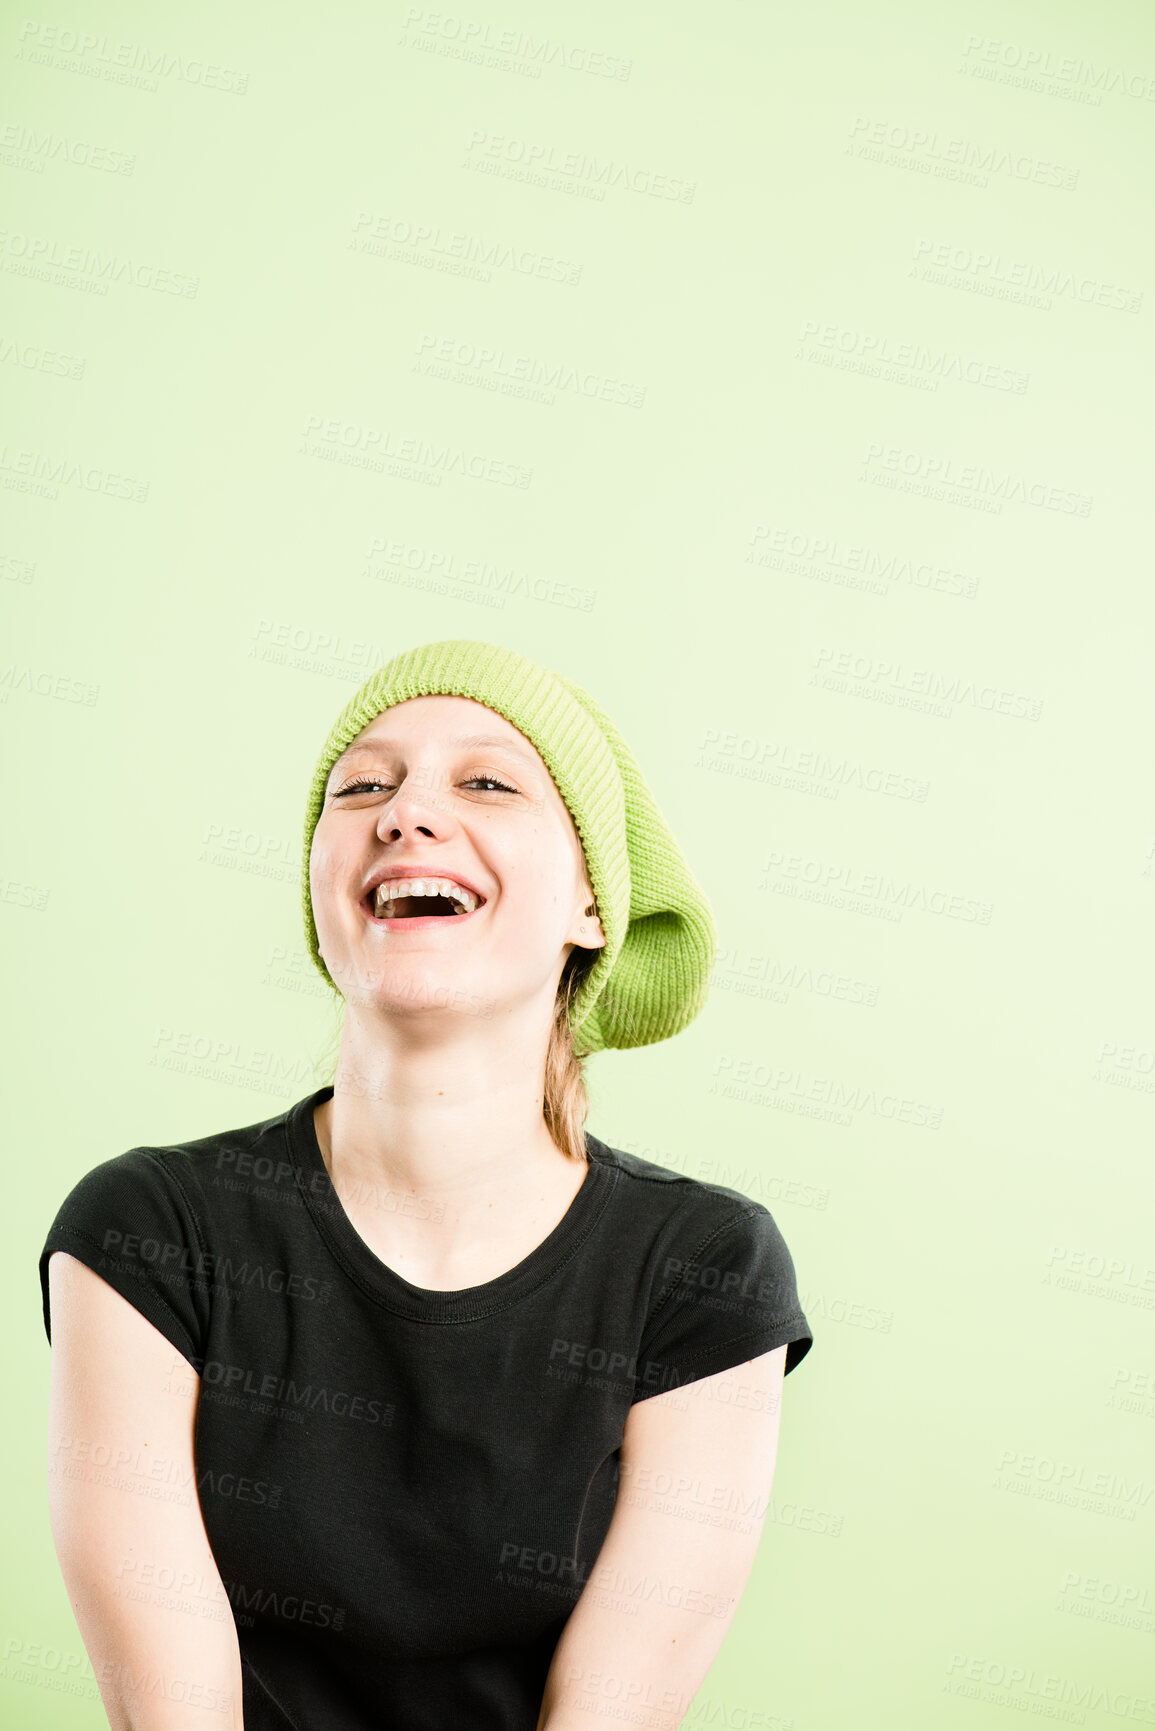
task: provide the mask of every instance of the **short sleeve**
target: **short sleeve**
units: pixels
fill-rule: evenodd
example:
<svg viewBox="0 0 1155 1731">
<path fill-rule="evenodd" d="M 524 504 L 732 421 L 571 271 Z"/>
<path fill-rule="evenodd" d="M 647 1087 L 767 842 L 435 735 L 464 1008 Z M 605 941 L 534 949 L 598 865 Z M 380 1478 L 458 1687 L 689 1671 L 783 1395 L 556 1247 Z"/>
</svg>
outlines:
<svg viewBox="0 0 1155 1731">
<path fill-rule="evenodd" d="M 196 1214 L 178 1177 L 155 1151 L 137 1148 L 104 1162 L 82 1177 L 63 1201 L 49 1230 L 39 1261 L 45 1331 L 51 1344 L 51 1324 L 48 1261 L 54 1250 L 65 1251 L 92 1269 L 139 1311 L 200 1373 L 204 1363 L 203 1346 L 208 1334 L 210 1283 Z"/>
<path fill-rule="evenodd" d="M 646 1324 L 638 1354 L 634 1402 L 720 1372 L 786 1344 L 785 1373 L 795 1369 L 811 1348 L 813 1336 L 799 1300 L 794 1263 L 781 1232 L 769 1211 L 759 1204 L 753 1205 L 715 1228 L 686 1222 L 663 1254 L 657 1272 L 657 1297 Z"/>
</svg>

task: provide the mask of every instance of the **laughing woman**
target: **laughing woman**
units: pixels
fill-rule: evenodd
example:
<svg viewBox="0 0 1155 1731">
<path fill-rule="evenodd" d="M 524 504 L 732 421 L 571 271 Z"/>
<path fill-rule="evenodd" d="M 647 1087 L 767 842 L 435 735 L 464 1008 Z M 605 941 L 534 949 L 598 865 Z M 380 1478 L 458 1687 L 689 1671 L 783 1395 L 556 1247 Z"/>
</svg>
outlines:
<svg viewBox="0 0 1155 1731">
<path fill-rule="evenodd" d="M 622 736 L 583 688 L 499 645 L 456 639 L 406 650 L 378 670 L 339 715 L 319 758 L 307 800 L 301 892 L 308 954 L 344 1008 L 333 1078 L 272 1118 L 177 1144 L 136 1146 L 87 1172 L 61 1205 L 39 1260 L 52 1363 L 49 1464 L 52 1526 L 62 1571 L 114 1731 L 572 1731 L 606 1710 L 674 1731 L 721 1646 L 754 1560 L 772 1487 L 783 1380 L 812 1346 L 789 1251 L 770 1212 L 750 1196 L 619 1151 L 585 1130 L 584 1056 L 676 1036 L 704 1006 L 716 937 L 709 907 Z M 267 757 L 281 748 L 275 732 L 244 747 Z"/>
</svg>

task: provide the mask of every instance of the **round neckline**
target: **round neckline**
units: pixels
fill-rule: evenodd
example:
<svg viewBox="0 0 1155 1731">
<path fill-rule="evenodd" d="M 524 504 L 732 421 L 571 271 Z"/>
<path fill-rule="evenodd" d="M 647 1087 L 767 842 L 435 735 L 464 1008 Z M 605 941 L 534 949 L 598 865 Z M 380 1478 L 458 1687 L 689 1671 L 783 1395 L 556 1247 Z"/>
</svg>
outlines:
<svg viewBox="0 0 1155 1731">
<path fill-rule="evenodd" d="M 393 1313 L 421 1321 L 449 1323 L 473 1320 L 493 1314 L 533 1292 L 576 1256 L 606 1207 L 616 1179 L 616 1168 L 605 1158 L 599 1140 L 586 1131 L 587 1171 L 567 1210 L 544 1240 L 515 1266 L 491 1280 L 472 1287 L 443 1291 L 415 1286 L 381 1260 L 358 1233 L 338 1197 L 322 1155 L 313 1114 L 315 1107 L 333 1096 L 334 1084 L 326 1084 L 299 1102 L 288 1113 L 287 1126 L 300 1191 L 317 1228 L 334 1256 L 356 1283 Z"/>
</svg>

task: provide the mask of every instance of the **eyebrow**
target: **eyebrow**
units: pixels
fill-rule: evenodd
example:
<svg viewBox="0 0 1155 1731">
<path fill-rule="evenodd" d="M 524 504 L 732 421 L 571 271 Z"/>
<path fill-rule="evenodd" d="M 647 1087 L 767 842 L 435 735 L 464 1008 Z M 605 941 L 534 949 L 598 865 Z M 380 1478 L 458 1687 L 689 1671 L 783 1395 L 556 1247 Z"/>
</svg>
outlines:
<svg viewBox="0 0 1155 1731">
<path fill-rule="evenodd" d="M 449 736 L 448 743 L 464 749 L 482 746 L 496 747 L 520 758 L 530 767 L 536 767 L 535 759 L 527 748 L 505 737 L 491 734 L 474 734 L 470 735 Z M 391 749 L 391 742 L 377 738 L 363 741 L 348 748 L 337 761 L 342 761 L 360 752 L 378 753 Z"/>
</svg>

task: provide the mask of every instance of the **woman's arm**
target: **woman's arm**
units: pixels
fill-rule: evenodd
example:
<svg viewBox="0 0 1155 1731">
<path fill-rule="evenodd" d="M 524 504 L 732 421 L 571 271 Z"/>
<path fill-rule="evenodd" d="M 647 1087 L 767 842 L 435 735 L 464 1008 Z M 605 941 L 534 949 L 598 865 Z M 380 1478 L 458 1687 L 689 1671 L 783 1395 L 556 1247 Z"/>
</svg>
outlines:
<svg viewBox="0 0 1155 1731">
<path fill-rule="evenodd" d="M 205 1531 L 196 1489 L 193 1444 L 199 1377 L 162 1334 L 96 1273 L 65 1252 L 54 1252 L 49 1261 L 52 1344 L 48 1447 L 49 1511 L 56 1551 L 80 1632 L 94 1669 L 112 1731 L 242 1731 L 242 1675 L 235 1623 Z"/>
<path fill-rule="evenodd" d="M 537 1731 L 572 1731 L 591 1724 L 605 1704 L 635 1709 L 655 1731 L 677 1731 L 719 1649 L 751 1570 L 768 1507 L 777 1451 L 781 1398 L 787 1348 L 783 1346 L 732 1369 L 646 1399 L 631 1407 L 622 1438 L 617 1504 L 597 1562 L 563 1629 L 548 1673 Z"/>
</svg>

